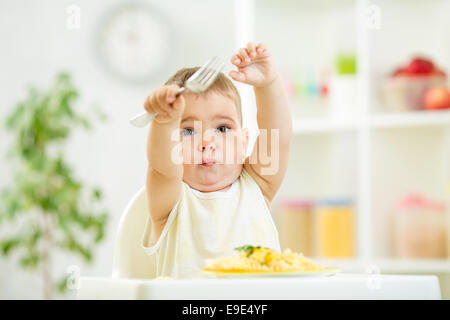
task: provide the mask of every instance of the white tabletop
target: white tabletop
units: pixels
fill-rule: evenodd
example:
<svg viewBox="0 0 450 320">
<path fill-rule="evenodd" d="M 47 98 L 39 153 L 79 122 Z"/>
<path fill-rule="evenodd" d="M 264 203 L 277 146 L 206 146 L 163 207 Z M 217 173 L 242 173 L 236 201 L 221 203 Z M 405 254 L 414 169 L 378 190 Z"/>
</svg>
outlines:
<svg viewBox="0 0 450 320">
<path fill-rule="evenodd" d="M 245 299 L 249 300 L 310 299 L 441 299 L 441 295 L 438 277 L 430 275 L 376 275 L 340 273 L 329 277 L 288 277 L 221 279 L 172 279 L 168 280 L 146 279 L 123 279 L 84 277 L 79 278 L 77 299 L 150 299 L 155 300 L 168 299 L 191 300 L 238 300 Z"/>
</svg>

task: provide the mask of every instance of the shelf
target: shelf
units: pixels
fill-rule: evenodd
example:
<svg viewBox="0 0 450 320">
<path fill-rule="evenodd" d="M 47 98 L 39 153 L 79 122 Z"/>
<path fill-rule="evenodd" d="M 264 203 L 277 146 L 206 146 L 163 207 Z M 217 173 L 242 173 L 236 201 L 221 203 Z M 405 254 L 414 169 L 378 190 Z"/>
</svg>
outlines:
<svg viewBox="0 0 450 320">
<path fill-rule="evenodd" d="M 320 264 L 326 267 L 335 267 L 339 268 L 344 272 L 351 272 L 374 273 L 379 272 L 383 274 L 388 273 L 428 273 L 432 274 L 439 273 L 450 273 L 450 259 L 382 259 L 366 260 L 368 261 L 357 259 L 322 259 L 310 258 L 314 262 Z"/>
<path fill-rule="evenodd" d="M 450 111 L 444 110 L 446 111 L 418 111 L 414 112 L 397 114 L 375 115 L 371 117 L 370 123 L 373 128 L 406 128 L 410 127 L 433 126 L 450 126 Z"/>
<path fill-rule="evenodd" d="M 415 112 L 396 114 L 381 114 L 369 116 L 369 126 L 373 129 L 415 128 L 420 127 L 450 127 L 450 111 L 417 111 Z M 357 130 L 359 125 L 354 119 L 348 120 L 343 119 L 321 118 L 309 118 L 311 119 L 293 118 L 293 134 L 329 133 L 351 131 Z"/>
<path fill-rule="evenodd" d="M 384 260 L 380 260 L 378 262 L 383 273 L 388 272 L 420 273 L 450 273 L 450 259 L 388 259 Z"/>
<path fill-rule="evenodd" d="M 336 120 L 327 118 L 301 119 L 297 119 L 293 118 L 293 133 L 296 134 L 326 133 L 340 132 L 351 131 L 356 130 L 357 127 L 355 122 L 351 121 Z"/>
</svg>

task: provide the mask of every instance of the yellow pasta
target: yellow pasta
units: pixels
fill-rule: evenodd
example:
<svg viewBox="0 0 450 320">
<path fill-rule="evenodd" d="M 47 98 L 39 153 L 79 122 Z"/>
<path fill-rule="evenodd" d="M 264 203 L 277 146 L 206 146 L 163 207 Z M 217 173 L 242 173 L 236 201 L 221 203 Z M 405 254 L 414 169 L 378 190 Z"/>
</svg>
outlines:
<svg viewBox="0 0 450 320">
<path fill-rule="evenodd" d="M 281 253 L 264 247 L 243 246 L 235 249 L 237 249 L 238 253 L 232 256 L 222 257 L 215 259 L 206 261 L 206 265 L 203 268 L 204 271 L 229 272 L 313 272 L 327 271 L 328 269 L 322 266 L 314 264 L 312 261 L 304 257 L 302 253 L 295 253 L 288 249 Z"/>
</svg>

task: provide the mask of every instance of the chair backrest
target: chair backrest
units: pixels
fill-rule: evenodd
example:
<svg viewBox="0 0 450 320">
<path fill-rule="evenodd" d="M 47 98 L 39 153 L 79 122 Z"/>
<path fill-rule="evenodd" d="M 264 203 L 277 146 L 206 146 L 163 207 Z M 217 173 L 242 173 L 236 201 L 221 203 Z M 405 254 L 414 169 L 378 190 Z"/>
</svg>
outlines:
<svg viewBox="0 0 450 320">
<path fill-rule="evenodd" d="M 137 192 L 127 205 L 121 217 L 116 235 L 114 251 L 112 278 L 155 278 L 155 258 L 148 255 L 143 249 L 141 245 L 146 223 L 150 228 L 150 221 L 147 206 L 147 195 L 145 185 Z"/>
</svg>

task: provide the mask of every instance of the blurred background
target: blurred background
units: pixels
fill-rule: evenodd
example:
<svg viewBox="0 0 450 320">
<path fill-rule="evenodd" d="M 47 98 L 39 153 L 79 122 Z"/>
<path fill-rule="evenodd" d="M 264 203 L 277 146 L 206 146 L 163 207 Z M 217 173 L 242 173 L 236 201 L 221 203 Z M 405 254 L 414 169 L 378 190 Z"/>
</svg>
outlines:
<svg viewBox="0 0 450 320">
<path fill-rule="evenodd" d="M 248 41 L 265 42 L 272 53 L 285 82 L 292 108 L 293 130 L 291 157 L 287 176 L 272 206 L 283 249 L 289 247 L 326 265 L 341 267 L 345 272 L 431 274 L 439 275 L 443 298 L 450 299 L 450 97 L 448 77 L 450 70 L 450 0 L 425 1 L 413 0 L 381 1 L 348 0 L 336 1 L 252 0 L 240 1 L 112 1 L 0 0 L 0 85 L 2 98 L 0 102 L 0 190 L 9 190 L 0 209 L 0 240 L 10 238 L 23 229 L 31 235 L 16 241 L 3 242 L 0 260 L 0 299 L 42 299 L 44 268 L 34 262 L 45 261 L 37 248 L 46 240 L 46 233 L 27 231 L 30 223 L 19 211 L 47 208 L 57 216 L 65 216 L 62 204 L 70 197 L 81 200 L 82 196 L 74 191 L 58 198 L 45 184 L 56 174 L 50 170 L 35 182 L 46 190 L 47 198 L 32 194 L 29 186 L 34 173 L 41 173 L 39 165 L 53 159 L 51 153 L 39 163 L 39 148 L 32 159 L 23 146 L 29 128 L 38 128 L 44 142 L 53 148 L 53 142 L 64 141 L 63 158 L 70 169 L 57 190 L 65 190 L 70 177 L 76 180 L 78 189 L 95 187 L 93 200 L 87 197 L 81 205 L 75 200 L 67 223 L 52 225 L 63 230 L 63 250 L 52 253 L 50 274 L 55 278 L 69 274 L 107 277 L 111 275 L 115 233 L 122 213 L 129 200 L 145 183 L 146 164 L 145 147 L 148 130 L 131 127 L 127 119 L 142 111 L 144 98 L 181 67 L 199 65 L 215 54 L 227 59 L 226 73 L 232 68 L 228 58 Z M 251 89 L 237 84 L 242 96 L 244 124 L 253 133 L 256 128 L 256 110 Z M 105 235 L 85 248 L 72 241 L 71 224 L 87 232 L 93 228 Z M 66 136 L 53 128 L 57 123 L 72 130 Z M 73 289 L 63 293 L 55 293 L 55 298 L 74 298 Z M 5 157 L 14 145 L 20 151 L 15 159 Z M 108 221 L 95 213 L 99 202 Z M 92 118 L 90 125 L 83 126 L 83 117 Z M 23 260 L 24 252 L 37 259 Z M 28 90 L 29 85 L 35 87 L 38 94 Z M 3 124 L 10 118 L 10 130 Z M 23 173 L 19 182 L 16 172 Z"/>
</svg>

